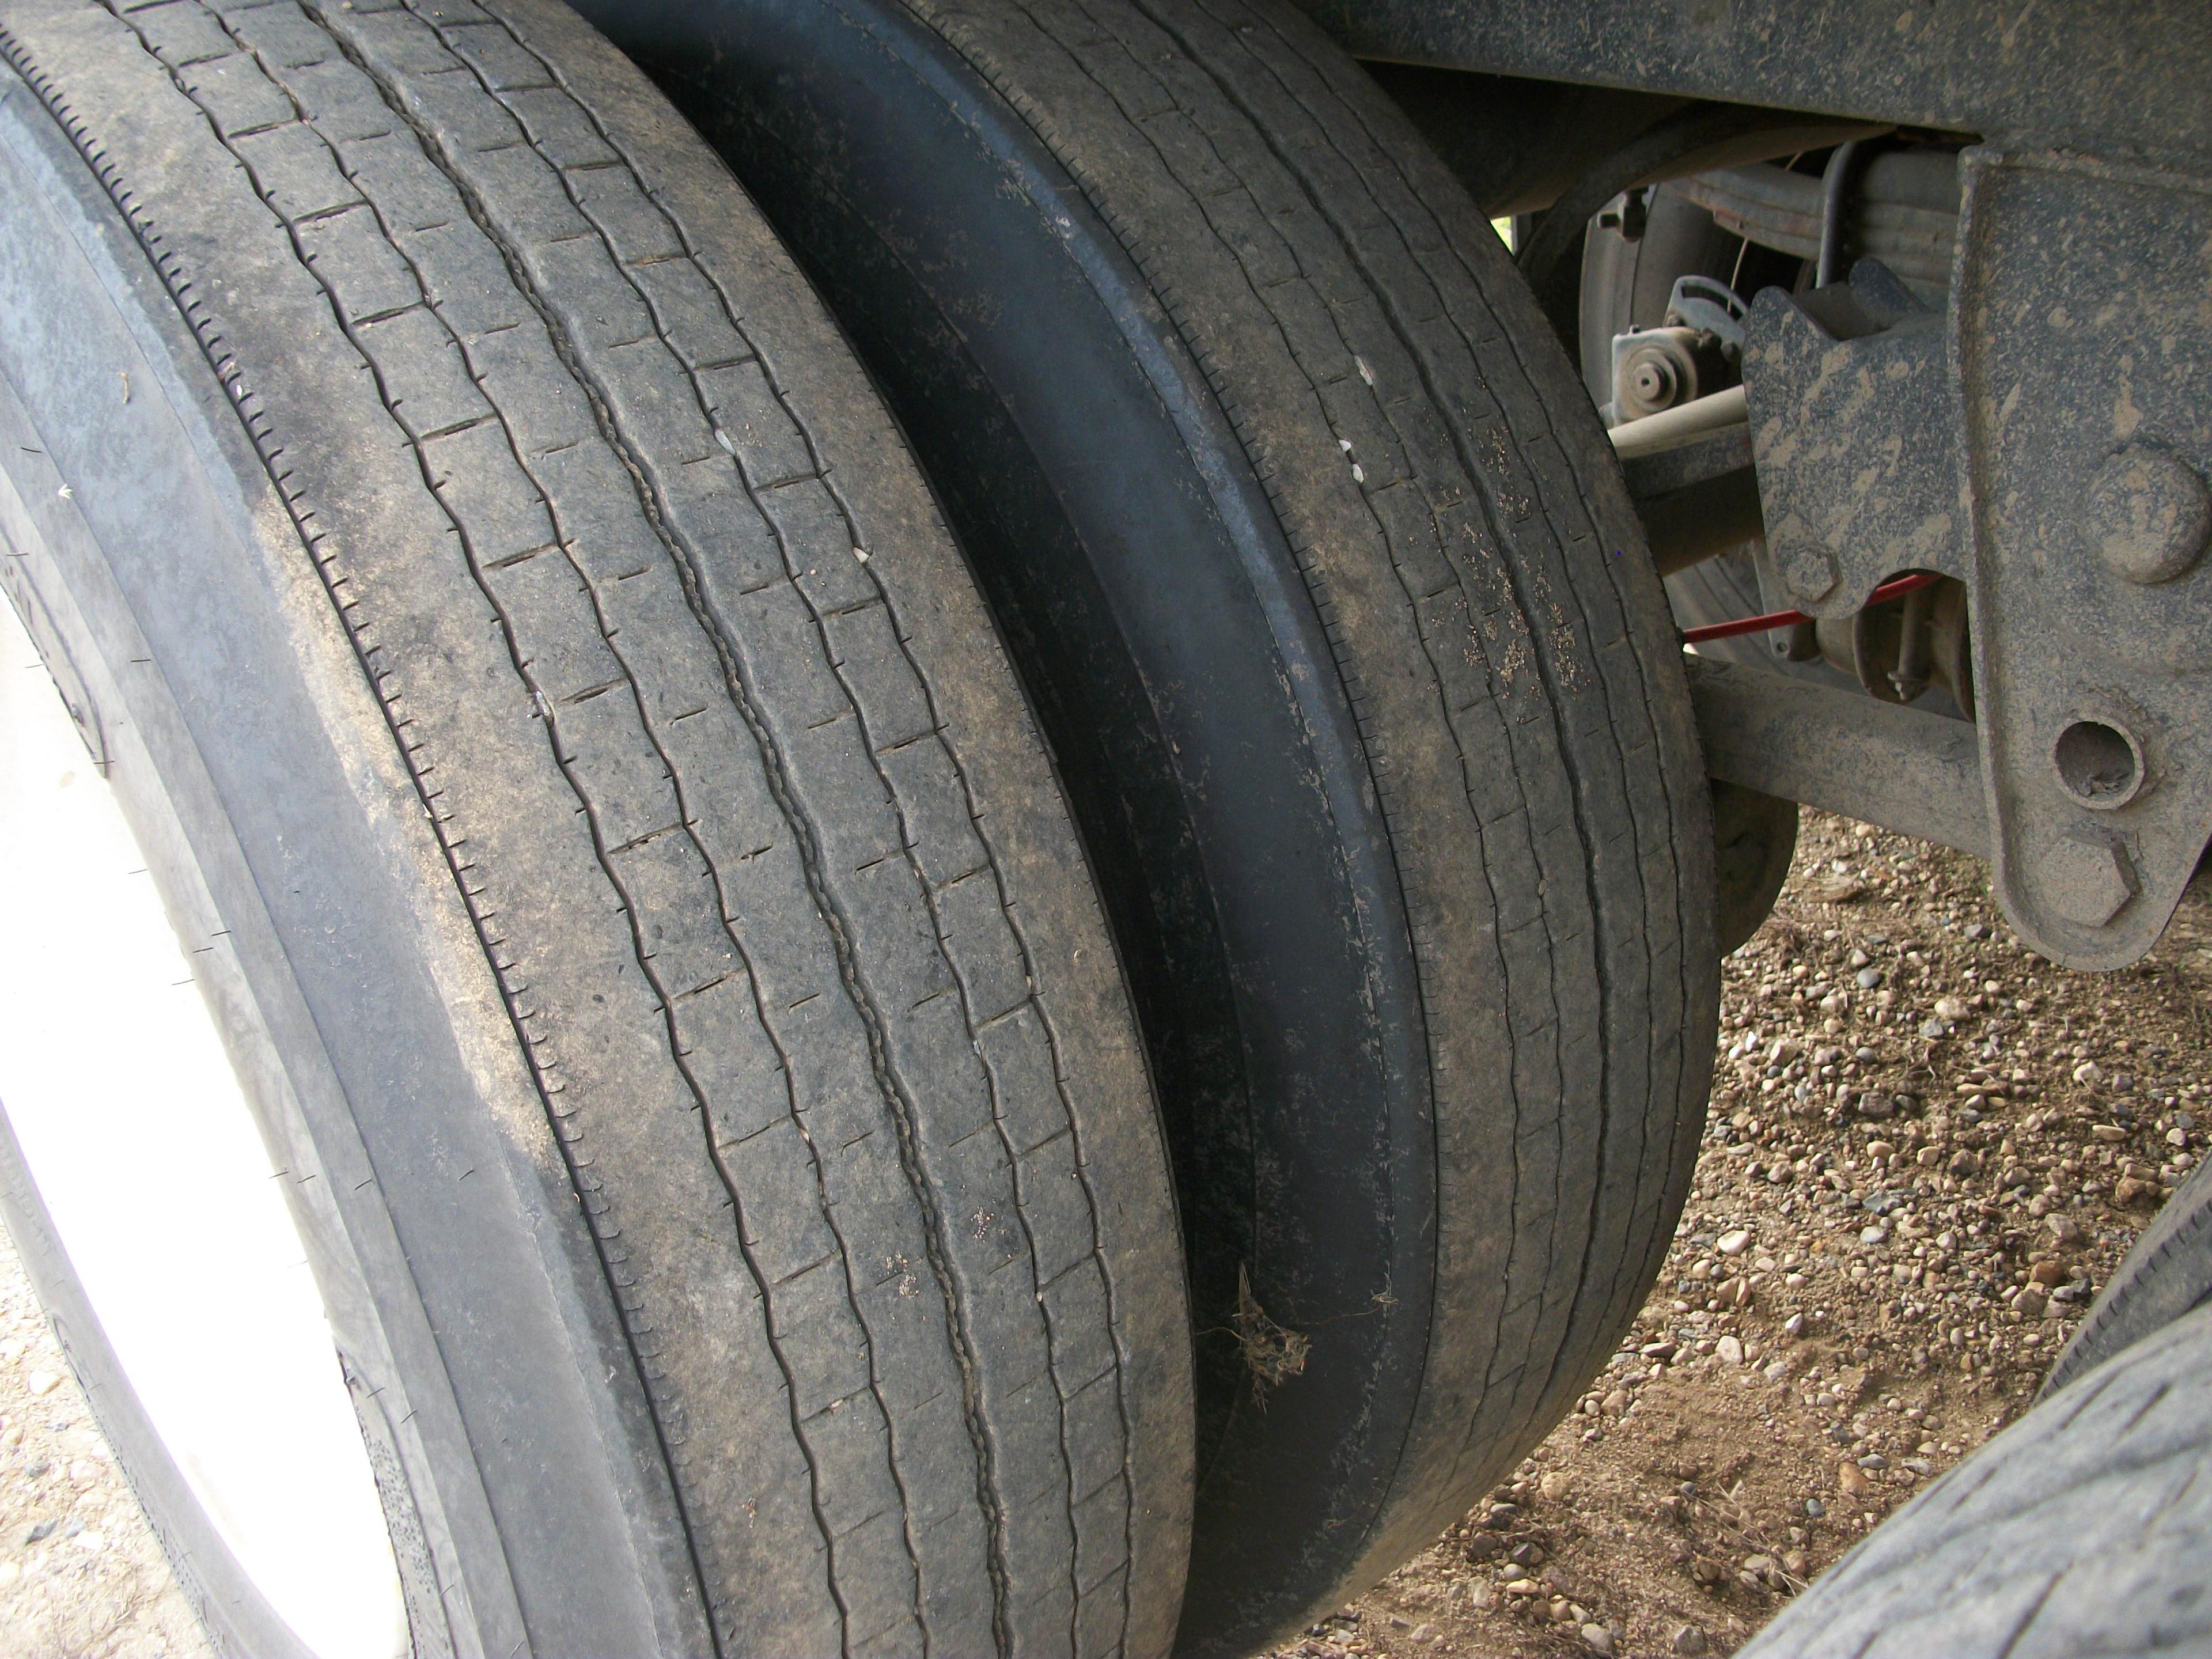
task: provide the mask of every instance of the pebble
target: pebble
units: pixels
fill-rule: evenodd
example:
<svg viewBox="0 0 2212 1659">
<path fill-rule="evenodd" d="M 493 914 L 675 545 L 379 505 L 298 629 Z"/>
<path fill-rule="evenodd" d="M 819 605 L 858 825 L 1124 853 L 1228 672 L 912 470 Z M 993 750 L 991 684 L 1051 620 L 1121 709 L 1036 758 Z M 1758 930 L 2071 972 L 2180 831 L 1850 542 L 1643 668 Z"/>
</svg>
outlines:
<svg viewBox="0 0 2212 1659">
<path fill-rule="evenodd" d="M 1751 1243 L 1752 1235 L 1748 1230 L 1738 1229 L 1723 1233 L 1716 1243 L 1715 1247 L 1718 1253 L 1724 1256 L 1733 1257 L 1742 1254 Z"/>
<path fill-rule="evenodd" d="M 1808 1498 L 1804 1502 L 1804 1512 L 1808 1517 L 1815 1519 L 1822 1518 L 1826 1513 L 1825 1505 L 1819 1498 Z"/>
<path fill-rule="evenodd" d="M 1934 1006 L 1933 1012 L 1936 1019 L 1949 1024 L 1954 1024 L 1966 1018 L 1968 1011 L 1964 1002 L 1954 998 L 1945 997 L 1938 1000 Z"/>
<path fill-rule="evenodd" d="M 2046 1217 L 2045 1224 L 2058 1243 L 2064 1245 L 2072 1245 L 2081 1242 L 2084 1235 L 2081 1226 L 2070 1217 L 2055 1213 Z"/>
<path fill-rule="evenodd" d="M 1715 1352 L 1724 1363 L 1731 1366 L 1741 1367 L 1744 1363 L 1744 1349 L 1741 1340 L 1733 1334 L 1720 1337 L 1715 1346 Z"/>
<path fill-rule="evenodd" d="M 1701 1628 L 1693 1625 L 1684 1625 L 1675 1632 L 1670 1641 L 1670 1649 L 1673 1653 L 1686 1659 L 1696 1659 L 1707 1652 L 1707 1640 L 1705 1633 Z"/>
<path fill-rule="evenodd" d="M 1871 1486 L 1864 1474 L 1856 1463 L 1846 1461 L 1838 1466 L 1838 1486 L 1845 1496 L 1855 1496 L 1866 1492 Z"/>
<path fill-rule="evenodd" d="M 2041 1287 L 2032 1283 L 2019 1291 L 2012 1305 L 2024 1317 L 2039 1317 L 2044 1313 L 2046 1304 L 2045 1294 Z"/>
<path fill-rule="evenodd" d="M 2094 1060 L 2087 1060 L 2076 1066 L 2072 1073 L 2073 1080 L 2078 1085 L 2094 1085 L 2101 1079 L 2104 1074 L 2100 1066 Z"/>
<path fill-rule="evenodd" d="M 1603 1655 L 1612 1655 L 1615 1650 L 1612 1634 L 1606 1626 L 1594 1623 L 1586 1623 L 1580 1627 L 1582 1639 L 1592 1650 Z"/>
<path fill-rule="evenodd" d="M 41 1370 L 32 1371 L 27 1382 L 28 1391 L 35 1397 L 41 1397 L 52 1392 L 59 1384 L 60 1377 L 53 1372 Z"/>
</svg>

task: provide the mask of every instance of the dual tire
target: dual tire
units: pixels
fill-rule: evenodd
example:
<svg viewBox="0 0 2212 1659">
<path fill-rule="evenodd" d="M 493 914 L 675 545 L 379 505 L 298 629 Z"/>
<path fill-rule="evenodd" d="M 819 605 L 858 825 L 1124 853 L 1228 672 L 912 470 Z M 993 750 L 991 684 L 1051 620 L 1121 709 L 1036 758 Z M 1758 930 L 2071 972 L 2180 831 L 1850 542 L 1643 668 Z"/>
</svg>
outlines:
<svg viewBox="0 0 2212 1659">
<path fill-rule="evenodd" d="M 1486 222 L 1357 68 L 1286 9 L 1151 0 L 1074 9 L 694 3 L 587 9 L 684 112 L 573 14 L 547 3 L 118 6 L 15 0 L 0 11 L 0 415 L 9 424 L 6 588 L 153 865 L 280 1165 L 372 1450 L 416 1652 L 1243 1652 L 1359 1591 L 1421 1547 L 1551 1426 L 1630 1322 L 1673 1230 L 1698 1135 L 1717 1005 L 1711 823 L 1672 626 L 1595 414 Z M 268 1599 L 214 1547 L 178 1551 L 219 1638 L 262 1652 Z M 35 1166 L 9 1183 L 18 1236 L 41 1237 Z M 133 1440 L 149 1504 L 168 1508 L 158 1433 Z M 58 1306 L 72 1282 L 60 1244 L 31 1253 Z M 118 1398 L 130 1381 L 89 1341 L 77 1358 Z"/>
</svg>

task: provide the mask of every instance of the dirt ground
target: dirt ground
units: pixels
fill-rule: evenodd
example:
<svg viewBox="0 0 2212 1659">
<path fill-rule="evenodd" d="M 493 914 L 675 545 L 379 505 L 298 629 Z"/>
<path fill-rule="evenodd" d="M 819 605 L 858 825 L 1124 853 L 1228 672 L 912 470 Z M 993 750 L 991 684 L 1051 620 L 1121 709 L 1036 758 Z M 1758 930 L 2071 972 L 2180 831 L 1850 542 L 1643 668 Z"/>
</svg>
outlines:
<svg viewBox="0 0 2212 1659">
<path fill-rule="evenodd" d="M 1474 1512 L 1370 1595 L 1278 1650 L 1280 1656 L 1725 1655 L 1881 1518 L 2020 1412 L 2094 1292 L 2202 1149 L 2212 1073 L 2212 923 L 2192 907 L 2149 962 L 2110 977 L 2058 970 L 2019 945 L 1994 911 L 1975 860 L 1811 813 L 1777 915 L 1726 964 L 1714 1107 L 1693 1191 L 1665 1271 L 1630 1336 L 1567 1420 Z M 0 1656 L 199 1656 L 206 1650 L 3 1239 L 0 1241 Z"/>
</svg>

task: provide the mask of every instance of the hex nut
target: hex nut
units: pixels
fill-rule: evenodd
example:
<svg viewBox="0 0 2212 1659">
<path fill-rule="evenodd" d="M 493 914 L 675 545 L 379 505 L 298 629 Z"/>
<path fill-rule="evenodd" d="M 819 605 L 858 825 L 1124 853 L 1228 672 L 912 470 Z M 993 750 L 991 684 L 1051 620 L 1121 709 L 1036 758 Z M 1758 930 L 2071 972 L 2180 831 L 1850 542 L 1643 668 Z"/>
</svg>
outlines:
<svg viewBox="0 0 2212 1659">
<path fill-rule="evenodd" d="M 2084 498 L 2081 520 L 2086 538 L 2115 574 L 2133 585 L 2152 585 L 2169 581 L 2186 573 L 2199 562 L 2212 535 L 2212 490 L 2197 471 L 2170 451 L 2142 442 L 2130 442 L 2109 458 L 2092 478 Z"/>
<path fill-rule="evenodd" d="M 1814 542 L 1792 540 L 1773 550 L 1777 572 L 1794 595 L 1809 601 L 1818 600 L 1834 589 L 1841 577 L 1836 557 L 1826 548 Z"/>
<path fill-rule="evenodd" d="M 2124 847 L 2105 837 L 2062 832 L 2046 848 L 2039 867 L 2039 884 L 2053 908 L 2064 919 L 2084 927 L 2097 928 L 2107 926 L 2134 896 L 2139 886 L 2132 862 Z"/>
</svg>

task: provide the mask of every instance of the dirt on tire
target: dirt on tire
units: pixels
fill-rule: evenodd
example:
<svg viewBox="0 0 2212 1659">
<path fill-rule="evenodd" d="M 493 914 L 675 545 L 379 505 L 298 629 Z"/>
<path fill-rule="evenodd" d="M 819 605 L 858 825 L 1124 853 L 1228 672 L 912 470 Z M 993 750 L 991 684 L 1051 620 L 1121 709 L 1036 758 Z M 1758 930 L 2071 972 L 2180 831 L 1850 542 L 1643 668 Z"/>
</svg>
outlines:
<svg viewBox="0 0 2212 1659">
<path fill-rule="evenodd" d="M 1726 963 L 1718 1084 L 1693 1193 L 1664 1270 L 1634 1330 L 1571 1414 L 1488 1500 L 1365 1598 L 1278 1650 L 1278 1655 L 1504 1656 L 1726 1654 L 1894 1508 L 2027 1407 L 2046 1368 L 2134 1238 L 2201 1153 L 2212 1087 L 2212 908 L 2191 902 L 2150 960 L 2112 976 L 2057 969 L 2019 945 L 1992 908 L 1981 866 L 1960 855 L 1808 812 L 1792 876 L 1773 920 Z M 62 1655 L 195 1653 L 154 1544 L 68 1380 L 36 1395 L 40 1374 L 66 1370 L 16 1277 L 0 1299 L 0 1634 Z M 27 1541 L 39 1521 L 73 1516 L 103 1536 L 96 1552 L 53 1533 Z"/>
</svg>

